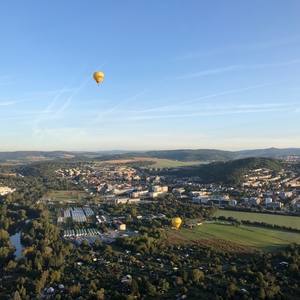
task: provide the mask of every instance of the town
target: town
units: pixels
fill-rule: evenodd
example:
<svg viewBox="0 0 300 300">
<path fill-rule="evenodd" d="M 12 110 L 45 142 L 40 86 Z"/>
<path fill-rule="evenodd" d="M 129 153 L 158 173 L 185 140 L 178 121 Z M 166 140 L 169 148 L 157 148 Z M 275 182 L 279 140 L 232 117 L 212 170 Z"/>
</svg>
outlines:
<svg viewBox="0 0 300 300">
<path fill-rule="evenodd" d="M 82 186 L 87 193 L 92 197 L 96 197 L 102 202 L 116 204 L 129 204 L 150 201 L 159 200 L 159 197 L 167 193 L 171 193 L 178 199 L 189 201 L 204 205 L 212 205 L 222 208 L 230 208 L 234 209 L 243 208 L 262 211 L 280 211 L 283 213 L 296 213 L 300 211 L 300 179 L 294 171 L 283 169 L 277 172 L 264 168 L 250 170 L 243 176 L 243 182 L 237 186 L 217 184 L 204 184 L 198 183 L 192 180 L 194 178 L 179 179 L 156 175 L 150 176 L 143 170 L 116 164 L 105 167 L 100 171 L 95 168 L 91 165 L 86 165 L 82 168 L 60 169 L 56 171 L 57 176 L 65 178 L 74 184 Z"/>
<path fill-rule="evenodd" d="M 192 204 L 210 208 L 214 207 L 223 210 L 253 212 L 286 215 L 300 215 L 300 177 L 291 169 L 282 169 L 278 172 L 265 168 L 251 169 L 243 175 L 242 182 L 235 186 L 226 184 L 202 184 L 191 178 L 174 178 L 170 176 L 160 176 L 144 168 L 128 166 L 123 163 L 109 163 L 101 164 L 89 162 L 82 163 L 71 168 L 57 168 L 54 173 L 58 180 L 66 180 L 69 184 L 78 190 L 67 192 L 51 192 L 44 195 L 40 201 L 45 203 L 52 213 L 54 223 L 60 227 L 64 238 L 77 244 L 86 241 L 93 243 L 98 239 L 105 243 L 113 243 L 119 238 L 132 237 L 138 235 L 139 231 L 128 227 L 126 216 L 122 214 L 112 215 L 108 207 L 121 205 L 126 206 L 148 204 L 158 205 L 166 195 L 170 195 L 179 202 Z M 135 220 L 146 221 L 157 219 L 163 220 L 168 218 L 164 213 L 153 214 L 146 211 L 144 214 L 134 215 Z M 186 220 L 184 227 L 191 223 Z"/>
</svg>

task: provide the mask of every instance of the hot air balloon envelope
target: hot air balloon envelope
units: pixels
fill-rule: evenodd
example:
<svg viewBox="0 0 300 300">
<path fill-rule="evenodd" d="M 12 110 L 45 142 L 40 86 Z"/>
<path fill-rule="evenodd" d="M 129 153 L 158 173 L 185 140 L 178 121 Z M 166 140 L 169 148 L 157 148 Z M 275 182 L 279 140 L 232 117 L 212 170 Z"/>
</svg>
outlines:
<svg viewBox="0 0 300 300">
<path fill-rule="evenodd" d="M 176 218 L 172 218 L 172 225 L 175 229 L 179 229 L 182 223 L 182 219 L 179 217 L 174 217 Z"/>
<path fill-rule="evenodd" d="M 94 79 L 97 83 L 98 84 L 103 82 L 105 76 L 103 72 L 99 71 L 93 73 L 93 77 Z"/>
</svg>

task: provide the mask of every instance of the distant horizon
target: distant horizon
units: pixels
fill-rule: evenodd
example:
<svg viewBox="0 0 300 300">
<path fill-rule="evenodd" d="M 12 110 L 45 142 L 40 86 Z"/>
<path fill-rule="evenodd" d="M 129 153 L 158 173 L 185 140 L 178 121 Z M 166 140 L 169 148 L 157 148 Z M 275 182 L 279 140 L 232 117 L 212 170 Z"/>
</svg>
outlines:
<svg viewBox="0 0 300 300">
<path fill-rule="evenodd" d="M 0 148 L 0 153 L 7 152 L 73 152 L 71 153 L 90 152 L 94 153 L 101 152 L 141 152 L 162 151 L 174 151 L 195 150 L 209 150 L 226 151 L 233 152 L 257 150 L 268 150 L 272 149 L 281 150 L 300 150 L 300 145 L 299 147 L 295 146 L 287 147 L 279 147 L 269 146 L 271 147 L 257 148 L 247 148 L 233 149 L 211 148 L 171 148 L 149 149 L 142 150 L 134 149 L 118 149 L 86 150 L 61 150 L 63 149 L 55 150 L 45 150 L 41 149 L 35 150 L 29 150 L 25 149 L 21 150 L 1 150 Z"/>
</svg>

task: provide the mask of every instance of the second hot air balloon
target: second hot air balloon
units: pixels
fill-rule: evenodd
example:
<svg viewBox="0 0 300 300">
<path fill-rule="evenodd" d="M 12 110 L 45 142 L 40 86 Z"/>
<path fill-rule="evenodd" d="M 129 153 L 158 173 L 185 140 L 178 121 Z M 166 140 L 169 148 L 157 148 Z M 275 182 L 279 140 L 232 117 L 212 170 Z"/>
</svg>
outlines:
<svg viewBox="0 0 300 300">
<path fill-rule="evenodd" d="M 173 229 L 174 227 L 177 231 L 179 229 L 182 223 L 182 219 L 179 217 L 174 217 L 176 218 L 172 218 L 171 222 Z"/>
<path fill-rule="evenodd" d="M 97 71 L 93 73 L 93 77 L 94 79 L 97 83 L 98 84 L 102 83 L 104 79 L 105 76 L 103 72 L 101 71 Z"/>
</svg>

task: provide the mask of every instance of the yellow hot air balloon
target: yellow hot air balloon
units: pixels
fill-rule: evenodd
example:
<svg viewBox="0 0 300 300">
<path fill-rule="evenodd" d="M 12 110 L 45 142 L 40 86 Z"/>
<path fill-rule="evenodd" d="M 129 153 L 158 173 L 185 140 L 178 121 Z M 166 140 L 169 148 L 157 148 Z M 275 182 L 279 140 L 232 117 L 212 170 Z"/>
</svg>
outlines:
<svg viewBox="0 0 300 300">
<path fill-rule="evenodd" d="M 182 223 L 182 219 L 179 217 L 174 217 L 176 218 L 172 218 L 172 226 L 176 229 L 178 230 L 180 227 Z"/>
<path fill-rule="evenodd" d="M 93 77 L 94 79 L 97 83 L 98 84 L 103 82 L 104 78 L 105 77 L 103 72 L 99 71 L 97 71 L 93 73 Z"/>
</svg>

